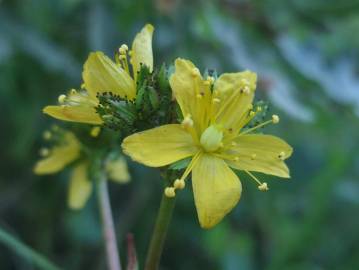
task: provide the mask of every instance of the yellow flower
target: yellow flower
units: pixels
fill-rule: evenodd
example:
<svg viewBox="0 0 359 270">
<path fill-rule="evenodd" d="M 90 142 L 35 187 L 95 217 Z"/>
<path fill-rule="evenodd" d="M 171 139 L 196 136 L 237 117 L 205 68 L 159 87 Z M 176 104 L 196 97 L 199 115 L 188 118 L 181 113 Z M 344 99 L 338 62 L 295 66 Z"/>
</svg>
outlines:
<svg viewBox="0 0 359 270">
<path fill-rule="evenodd" d="M 41 152 L 44 157 L 38 161 L 34 168 L 34 172 L 39 175 L 53 174 L 62 170 L 71 163 L 75 163 L 70 177 L 70 183 L 68 193 L 68 204 L 71 209 L 79 209 L 83 208 L 92 192 L 93 184 L 88 175 L 89 167 L 89 162 L 87 159 L 81 158 L 81 144 L 72 132 L 65 131 L 62 136 L 63 136 L 60 142 L 51 149 L 43 149 Z M 130 177 L 127 166 L 126 160 L 122 156 L 110 159 L 105 164 L 105 169 L 107 174 L 110 179 L 118 183 L 125 183 L 129 181 Z M 48 132 L 44 134 L 52 134 Z"/>
<path fill-rule="evenodd" d="M 165 194 L 169 197 L 175 196 L 175 190 L 184 188 L 184 180 L 192 171 L 192 184 L 199 221 L 203 228 L 210 228 L 217 224 L 239 201 L 242 189 L 241 184 L 237 176 L 229 167 L 247 172 L 258 182 L 260 190 L 268 190 L 267 183 L 261 183 L 250 171 L 254 171 L 289 178 L 289 170 L 283 161 L 292 154 L 292 149 L 286 142 L 274 136 L 249 133 L 269 123 L 278 123 L 279 117 L 274 115 L 272 119 L 253 128 L 243 129 L 256 114 L 252 105 L 256 84 L 256 74 L 249 71 L 222 74 L 216 81 L 211 77 L 203 79 L 198 69 L 189 60 L 177 59 L 175 63 L 175 73 L 171 76 L 170 81 L 173 93 L 181 109 L 184 119 L 182 123 L 165 125 L 132 135 L 126 138 L 122 145 L 124 152 L 140 163 L 154 167 L 165 166 L 180 160 L 191 157 L 190 162 L 181 178 L 174 181 L 174 186 L 165 189 Z"/>
<path fill-rule="evenodd" d="M 131 52 L 128 52 L 128 48 L 125 44 L 120 47 L 117 64 L 101 52 L 95 52 L 91 53 L 84 65 L 83 75 L 82 73 L 84 83 L 81 90 L 72 89 L 67 95 L 60 95 L 58 99 L 59 105 L 53 106 L 46 106 L 43 110 L 43 112 L 55 118 L 66 121 L 78 122 L 92 124 L 103 124 L 102 120 L 95 110 L 99 103 L 97 96 L 98 93 L 109 92 L 132 101 L 136 96 L 136 76 L 141 64 L 146 65 L 152 73 L 153 68 L 152 37 L 154 29 L 152 25 L 147 24 L 136 36 L 133 42 Z M 132 64 L 133 78 L 132 78 L 127 58 L 130 57 L 130 63 Z"/>
</svg>

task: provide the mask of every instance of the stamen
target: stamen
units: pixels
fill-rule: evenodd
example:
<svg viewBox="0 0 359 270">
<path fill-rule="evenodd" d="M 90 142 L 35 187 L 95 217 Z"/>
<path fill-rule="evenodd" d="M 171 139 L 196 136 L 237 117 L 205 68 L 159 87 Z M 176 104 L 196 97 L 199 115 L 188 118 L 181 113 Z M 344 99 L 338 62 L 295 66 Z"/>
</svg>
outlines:
<svg viewBox="0 0 359 270">
<path fill-rule="evenodd" d="M 71 89 L 70 94 L 73 95 L 77 94 L 77 93 L 76 89 Z"/>
<path fill-rule="evenodd" d="M 278 115 L 272 115 L 272 122 L 275 124 L 279 123 L 280 119 Z"/>
<path fill-rule="evenodd" d="M 261 191 L 268 191 L 269 189 L 267 183 L 265 182 L 262 183 L 260 180 L 251 173 L 249 171 L 245 170 L 245 171 L 258 185 L 258 189 Z"/>
<path fill-rule="evenodd" d="M 182 179 L 176 179 L 174 182 L 174 187 L 175 189 L 179 189 L 181 190 L 185 188 L 185 181 Z"/>
<path fill-rule="evenodd" d="M 274 123 L 274 120 L 272 119 L 270 120 L 269 120 L 258 125 L 252 128 L 250 128 L 240 133 L 238 136 L 240 136 L 251 132 L 268 124 L 273 123 Z"/>
<path fill-rule="evenodd" d="M 164 191 L 165 196 L 169 198 L 171 198 L 175 197 L 176 193 L 175 195 L 175 188 L 173 187 L 166 187 Z"/>
<path fill-rule="evenodd" d="M 43 138 L 46 140 L 50 140 L 52 136 L 52 133 L 51 132 L 47 130 L 47 132 L 46 130 L 43 134 Z"/>
<path fill-rule="evenodd" d="M 40 156 L 45 157 L 47 157 L 48 156 L 50 152 L 48 148 L 41 148 L 39 152 Z"/>
<path fill-rule="evenodd" d="M 120 48 L 119 49 L 119 53 L 123 55 L 127 53 L 128 49 L 128 46 L 126 44 L 122 44 Z"/>
<path fill-rule="evenodd" d="M 190 114 L 188 114 L 183 120 L 181 124 L 182 126 L 183 127 L 187 129 L 194 126 L 192 125 L 194 124 L 192 118 Z"/>
<path fill-rule="evenodd" d="M 65 103 L 66 99 L 66 95 L 63 94 L 58 97 L 58 102 L 61 104 Z"/>
<path fill-rule="evenodd" d="M 90 132 L 90 135 L 95 138 L 98 137 L 99 133 L 100 135 L 101 128 L 98 126 L 94 127 L 93 127 Z"/>
<path fill-rule="evenodd" d="M 124 54 L 120 54 L 119 57 L 120 62 L 123 69 L 130 75 L 128 62 L 126 53 Z"/>
<path fill-rule="evenodd" d="M 266 182 L 263 183 L 259 186 L 258 187 L 259 190 L 262 191 L 268 191 L 269 190 L 268 186 Z"/>
</svg>

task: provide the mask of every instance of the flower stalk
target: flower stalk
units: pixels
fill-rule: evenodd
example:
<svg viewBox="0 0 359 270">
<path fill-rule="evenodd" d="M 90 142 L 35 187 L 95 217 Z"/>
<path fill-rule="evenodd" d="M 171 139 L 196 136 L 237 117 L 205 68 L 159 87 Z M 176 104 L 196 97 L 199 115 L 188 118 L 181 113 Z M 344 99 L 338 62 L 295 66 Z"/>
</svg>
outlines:
<svg viewBox="0 0 359 270">
<path fill-rule="evenodd" d="M 175 198 L 169 198 L 163 193 L 158 214 L 155 225 L 147 255 L 145 266 L 144 270 L 157 270 L 159 265 L 162 252 L 167 233 L 175 205 Z"/>
<path fill-rule="evenodd" d="M 97 190 L 99 202 L 99 207 L 101 216 L 105 246 L 107 258 L 107 263 L 110 270 L 121 270 L 121 266 L 120 261 L 118 249 L 112 213 L 109 196 L 107 181 L 103 173 L 97 180 Z"/>
</svg>

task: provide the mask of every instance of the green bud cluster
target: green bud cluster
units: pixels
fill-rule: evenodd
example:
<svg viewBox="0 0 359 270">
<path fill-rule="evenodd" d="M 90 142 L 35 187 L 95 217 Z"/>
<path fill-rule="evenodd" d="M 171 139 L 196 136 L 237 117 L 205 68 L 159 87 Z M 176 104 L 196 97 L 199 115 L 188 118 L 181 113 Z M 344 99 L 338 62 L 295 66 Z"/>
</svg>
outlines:
<svg viewBox="0 0 359 270">
<path fill-rule="evenodd" d="M 142 65 L 140 70 L 137 75 L 137 84 L 136 86 L 137 92 L 135 100 L 129 100 L 125 97 L 121 97 L 110 92 L 99 93 L 97 96 L 100 104 L 95 109 L 104 122 L 104 126 L 113 130 L 120 131 L 122 136 L 126 136 L 135 132 L 155 127 L 162 124 L 174 122 L 176 118 L 176 112 L 175 104 L 172 100 L 172 94 L 168 79 L 168 70 L 165 65 L 151 73 L 148 67 Z"/>
</svg>

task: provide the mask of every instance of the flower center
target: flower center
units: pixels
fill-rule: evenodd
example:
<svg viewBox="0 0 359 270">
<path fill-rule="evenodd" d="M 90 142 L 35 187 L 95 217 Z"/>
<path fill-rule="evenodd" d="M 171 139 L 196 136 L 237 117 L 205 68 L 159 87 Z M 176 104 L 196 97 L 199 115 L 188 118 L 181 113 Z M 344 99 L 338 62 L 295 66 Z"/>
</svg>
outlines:
<svg viewBox="0 0 359 270">
<path fill-rule="evenodd" d="M 209 152 L 213 152 L 217 150 L 222 145 L 223 133 L 219 128 L 214 125 L 210 125 L 202 134 L 200 140 L 200 142 L 205 151 Z"/>
</svg>

